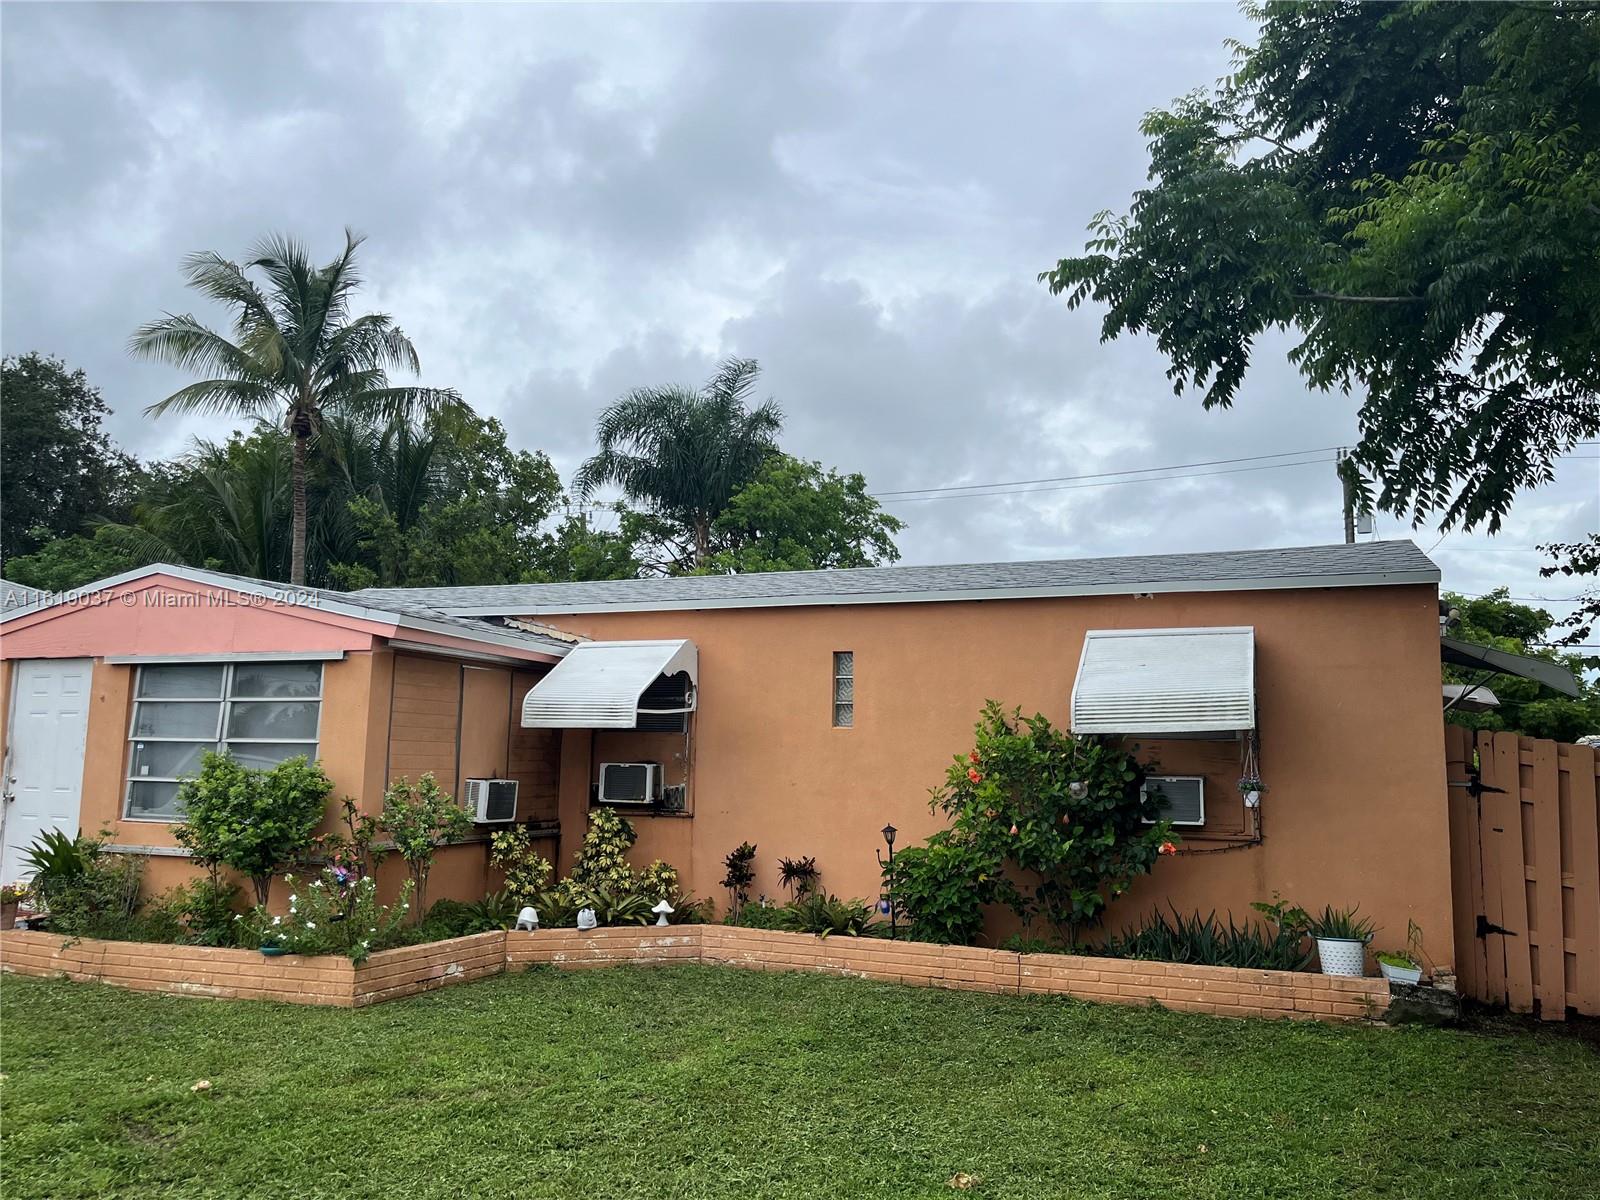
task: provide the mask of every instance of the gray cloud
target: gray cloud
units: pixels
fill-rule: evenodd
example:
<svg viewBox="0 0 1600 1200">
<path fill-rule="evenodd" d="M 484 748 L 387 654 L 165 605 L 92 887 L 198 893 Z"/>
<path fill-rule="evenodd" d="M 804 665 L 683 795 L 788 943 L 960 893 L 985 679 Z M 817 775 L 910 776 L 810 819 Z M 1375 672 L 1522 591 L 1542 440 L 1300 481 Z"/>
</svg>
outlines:
<svg viewBox="0 0 1600 1200">
<path fill-rule="evenodd" d="M 8 5 L 3 10 L 3 338 L 5 351 L 49 350 L 86 369 L 114 407 L 113 434 L 140 455 L 170 454 L 205 423 L 142 416 L 179 378 L 124 355 L 127 333 L 160 311 L 193 309 L 177 272 L 183 253 L 202 247 L 237 255 L 266 230 L 290 230 L 331 256 L 345 223 L 367 232 L 368 304 L 397 315 L 419 346 L 429 381 L 450 383 L 569 473 L 586 451 L 595 410 L 640 382 L 699 382 L 724 353 L 759 357 L 768 391 L 785 405 L 790 449 L 866 475 L 876 490 L 1062 476 L 1346 444 L 1354 439 L 1354 400 L 1306 393 L 1277 340 L 1266 343 L 1235 410 L 1209 413 L 1172 393 L 1153 345 L 1136 339 L 1101 346 L 1095 312 L 1069 313 L 1034 282 L 1037 270 L 1080 246 L 1086 221 L 1144 182 L 1139 116 L 1228 69 L 1224 38 L 1250 32 L 1232 6 L 490 6 Z M 1338 490 L 1322 464 L 1183 480 L 938 501 L 895 500 L 908 562 L 1291 544 L 1338 538 Z M 1579 534 L 1600 524 L 1600 464 L 1582 458 L 1519 507 L 1501 538 L 1452 536 L 1437 550 L 1450 584 L 1478 591 L 1504 580 L 1521 596 L 1571 593 L 1537 577 L 1534 542 Z"/>
</svg>

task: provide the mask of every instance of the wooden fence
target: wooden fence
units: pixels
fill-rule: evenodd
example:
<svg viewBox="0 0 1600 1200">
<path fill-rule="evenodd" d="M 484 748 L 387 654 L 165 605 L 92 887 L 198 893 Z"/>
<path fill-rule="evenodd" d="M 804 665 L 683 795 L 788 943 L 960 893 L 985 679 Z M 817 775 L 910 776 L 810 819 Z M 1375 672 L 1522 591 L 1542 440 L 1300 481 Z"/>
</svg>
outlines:
<svg viewBox="0 0 1600 1200">
<path fill-rule="evenodd" d="M 1552 1020 L 1564 1020 L 1568 1009 L 1600 1017 L 1600 808 L 1597 804 L 1597 760 L 1594 748 L 1520 736 L 1509 732 L 1478 732 L 1447 725 L 1446 740 L 1456 956 L 1459 988 L 1466 995 Z"/>
</svg>

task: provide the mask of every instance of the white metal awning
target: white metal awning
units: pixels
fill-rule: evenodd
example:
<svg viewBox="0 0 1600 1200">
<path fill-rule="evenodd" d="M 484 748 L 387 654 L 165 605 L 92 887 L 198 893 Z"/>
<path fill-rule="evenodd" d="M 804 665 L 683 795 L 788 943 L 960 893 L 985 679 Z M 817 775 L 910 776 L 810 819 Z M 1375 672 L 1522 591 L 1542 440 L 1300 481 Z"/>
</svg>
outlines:
<svg viewBox="0 0 1600 1200">
<path fill-rule="evenodd" d="M 642 695 L 659 677 L 686 673 L 690 682 L 685 708 L 694 708 L 698 665 L 697 647 L 689 640 L 585 642 L 575 647 L 527 693 L 523 704 L 521 724 L 526 728 L 568 728 L 633 729 L 638 722 Z"/>
<path fill-rule="evenodd" d="M 1204 627 L 1198 628 L 1123 630 L 1088 630 L 1072 695 L 1071 726 L 1074 733 L 1154 736 L 1186 734 L 1230 735 L 1256 727 L 1253 627 Z"/>
</svg>

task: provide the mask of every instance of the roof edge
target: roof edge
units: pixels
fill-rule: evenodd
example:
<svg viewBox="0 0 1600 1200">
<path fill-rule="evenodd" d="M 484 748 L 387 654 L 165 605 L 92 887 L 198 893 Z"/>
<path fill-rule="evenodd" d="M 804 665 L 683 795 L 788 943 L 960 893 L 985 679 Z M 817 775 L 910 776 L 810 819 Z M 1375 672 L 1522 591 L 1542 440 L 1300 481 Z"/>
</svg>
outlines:
<svg viewBox="0 0 1600 1200">
<path fill-rule="evenodd" d="M 598 604 L 452 605 L 438 609 L 453 616 L 536 616 L 573 614 L 624 613 L 776 607 L 803 607 L 1085 597 L 1095 596 L 1254 591 L 1438 584 L 1442 578 L 1438 567 L 1423 570 L 1267 577 L 1249 580 L 1181 580 L 1153 582 L 1001 588 L 979 588 L 873 593 L 844 593 L 759 597 L 685 599 Z"/>
</svg>

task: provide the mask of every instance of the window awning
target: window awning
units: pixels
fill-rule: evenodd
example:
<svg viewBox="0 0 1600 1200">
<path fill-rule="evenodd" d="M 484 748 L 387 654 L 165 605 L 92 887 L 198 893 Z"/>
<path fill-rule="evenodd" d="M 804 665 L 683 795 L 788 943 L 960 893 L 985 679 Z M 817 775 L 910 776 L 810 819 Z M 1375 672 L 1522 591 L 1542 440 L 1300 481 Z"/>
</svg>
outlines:
<svg viewBox="0 0 1600 1200">
<path fill-rule="evenodd" d="M 1204 627 L 1198 628 L 1087 631 L 1072 698 L 1071 725 L 1074 734 L 1158 735 L 1230 735 L 1256 727 L 1253 627 Z"/>
<path fill-rule="evenodd" d="M 523 704 L 521 725 L 526 728 L 570 728 L 633 729 L 639 721 L 643 693 L 661 677 L 687 673 L 690 683 L 686 707 L 694 707 L 698 664 L 697 648 L 691 640 L 585 642 L 575 647 L 527 693 Z"/>
</svg>

